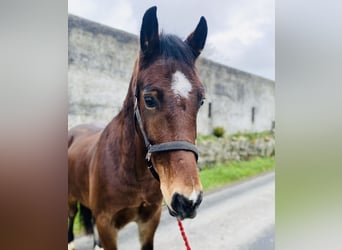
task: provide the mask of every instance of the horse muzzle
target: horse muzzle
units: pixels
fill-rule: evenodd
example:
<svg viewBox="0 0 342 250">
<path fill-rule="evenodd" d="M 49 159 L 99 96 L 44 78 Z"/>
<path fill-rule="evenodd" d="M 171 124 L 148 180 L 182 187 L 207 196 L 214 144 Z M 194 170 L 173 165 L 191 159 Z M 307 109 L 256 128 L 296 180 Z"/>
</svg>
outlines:
<svg viewBox="0 0 342 250">
<path fill-rule="evenodd" d="M 196 200 L 194 200 L 190 199 L 181 194 L 177 193 L 173 194 L 171 205 L 171 209 L 168 205 L 168 207 L 170 215 L 176 217 L 181 220 L 185 219 L 186 218 L 194 218 L 196 215 L 197 209 L 202 201 L 203 197 L 203 193 L 201 190 L 198 196 L 197 195 Z"/>
</svg>

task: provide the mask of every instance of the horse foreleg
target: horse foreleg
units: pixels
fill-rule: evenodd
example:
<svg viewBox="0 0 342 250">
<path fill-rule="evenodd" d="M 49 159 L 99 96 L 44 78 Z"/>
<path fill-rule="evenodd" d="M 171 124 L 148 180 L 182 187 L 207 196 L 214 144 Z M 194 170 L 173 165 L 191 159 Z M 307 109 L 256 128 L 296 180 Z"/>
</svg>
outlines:
<svg viewBox="0 0 342 250">
<path fill-rule="evenodd" d="M 68 226 L 68 250 L 73 250 L 75 247 L 73 242 L 74 238 L 73 230 L 74 218 L 75 217 L 69 217 Z"/>
<path fill-rule="evenodd" d="M 138 223 L 139 237 L 141 245 L 141 249 L 144 250 L 153 250 L 153 247 L 154 235 L 159 223 L 161 214 L 161 205 L 156 206 L 158 207 L 153 206 L 149 208 L 142 209 L 139 220 L 136 222 Z"/>
<path fill-rule="evenodd" d="M 103 249 L 99 236 L 98 230 L 96 224 L 96 223 L 93 224 L 94 240 L 94 250 L 99 250 Z"/>
<path fill-rule="evenodd" d="M 73 250 L 75 249 L 74 242 L 73 243 L 74 239 L 73 229 L 74 221 L 77 211 L 77 203 L 75 202 L 73 202 L 68 204 L 68 215 L 69 219 L 68 222 L 68 250 Z"/>
<path fill-rule="evenodd" d="M 111 222 L 112 221 L 112 217 L 111 216 L 103 215 L 98 215 L 96 218 L 96 225 L 100 240 L 103 248 L 98 248 L 96 249 L 113 250 L 117 250 L 117 239 L 118 229 L 115 228 Z"/>
</svg>

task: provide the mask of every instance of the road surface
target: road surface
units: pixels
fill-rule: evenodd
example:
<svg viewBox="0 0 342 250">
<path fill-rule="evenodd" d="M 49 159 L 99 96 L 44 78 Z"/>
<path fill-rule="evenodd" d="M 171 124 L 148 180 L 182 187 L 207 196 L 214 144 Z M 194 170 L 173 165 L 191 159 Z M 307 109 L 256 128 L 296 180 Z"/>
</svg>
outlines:
<svg viewBox="0 0 342 250">
<path fill-rule="evenodd" d="M 274 234 L 275 212 L 274 198 L 275 194 L 275 176 L 273 172 L 246 181 L 211 192 L 204 194 L 203 201 L 198 210 L 197 216 L 193 219 L 184 220 L 183 223 L 188 239 L 193 250 L 262 250 L 274 250 Z M 164 208 L 162 215 L 160 224 L 155 235 L 155 249 L 170 250 L 180 250 L 185 249 L 184 243 L 181 237 L 178 227 L 176 219 L 170 216 L 166 208 Z M 119 234 L 119 239 L 118 246 L 119 250 L 128 250 L 141 249 L 138 238 L 137 227 L 134 223 L 129 223 Z M 92 236 L 83 236 L 75 239 L 76 250 L 87 250 L 92 249 Z"/>
</svg>

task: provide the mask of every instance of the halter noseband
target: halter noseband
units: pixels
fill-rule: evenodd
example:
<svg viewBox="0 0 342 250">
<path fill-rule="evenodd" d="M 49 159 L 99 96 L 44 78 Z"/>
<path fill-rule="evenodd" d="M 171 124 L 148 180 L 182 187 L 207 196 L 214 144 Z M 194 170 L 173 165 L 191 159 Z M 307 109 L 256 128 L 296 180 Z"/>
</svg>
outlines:
<svg viewBox="0 0 342 250">
<path fill-rule="evenodd" d="M 149 141 L 145 132 L 139 110 L 137 99 L 137 95 L 136 93 L 134 107 L 136 120 L 137 120 L 140 130 L 141 133 L 143 137 L 145 145 L 147 149 L 147 153 L 145 158 L 147 162 L 148 166 L 148 168 L 155 179 L 160 180 L 159 176 L 152 164 L 151 157 L 152 153 L 180 150 L 190 151 L 194 153 L 196 158 L 196 162 L 198 159 L 198 151 L 195 145 L 191 143 L 184 141 L 174 141 L 157 144 L 152 145 Z"/>
</svg>

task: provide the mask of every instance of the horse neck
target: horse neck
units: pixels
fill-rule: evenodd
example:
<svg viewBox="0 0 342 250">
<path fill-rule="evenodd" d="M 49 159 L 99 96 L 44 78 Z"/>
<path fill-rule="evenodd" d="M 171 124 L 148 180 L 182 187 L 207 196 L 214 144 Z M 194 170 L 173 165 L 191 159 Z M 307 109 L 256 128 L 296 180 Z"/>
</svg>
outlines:
<svg viewBox="0 0 342 250">
<path fill-rule="evenodd" d="M 117 166 L 125 171 L 135 172 L 138 179 L 147 174 L 145 158 L 146 150 L 142 136 L 138 134 L 135 121 L 134 106 L 135 97 L 134 92 L 133 76 L 122 108 L 118 115 L 110 122 L 104 131 L 102 137 L 105 141 L 105 143 L 109 148 L 109 152 L 113 152 L 113 164 L 117 164 Z"/>
</svg>

